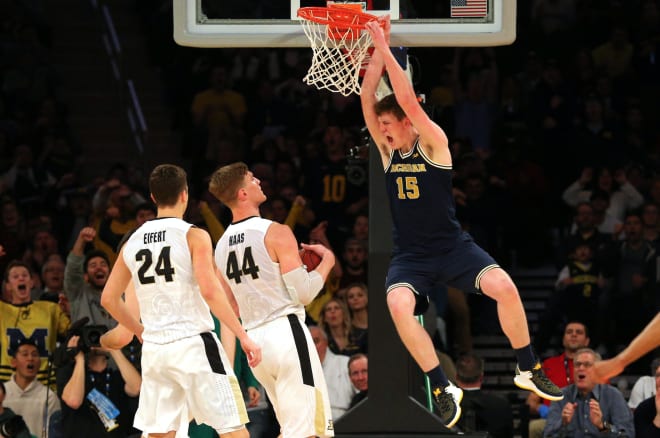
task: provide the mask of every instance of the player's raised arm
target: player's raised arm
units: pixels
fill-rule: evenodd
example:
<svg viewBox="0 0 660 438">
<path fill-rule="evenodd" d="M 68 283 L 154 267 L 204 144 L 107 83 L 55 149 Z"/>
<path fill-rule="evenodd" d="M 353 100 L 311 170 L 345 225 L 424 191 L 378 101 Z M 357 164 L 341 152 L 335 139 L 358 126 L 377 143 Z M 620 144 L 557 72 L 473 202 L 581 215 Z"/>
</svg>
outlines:
<svg viewBox="0 0 660 438">
<path fill-rule="evenodd" d="M 419 102 L 413 86 L 406 73 L 392 53 L 384 31 L 378 23 L 374 21 L 366 24 L 366 29 L 370 34 L 377 52 L 381 55 L 398 104 L 407 116 L 419 135 L 421 143 L 427 151 L 432 150 L 432 159 L 442 164 L 451 164 L 451 159 L 448 147 L 448 140 L 443 130 L 434 122 L 430 118 Z"/>
<path fill-rule="evenodd" d="M 212 257 L 212 246 L 209 234 L 204 230 L 192 227 L 188 232 L 188 242 L 191 253 L 195 278 L 199 285 L 201 294 L 213 313 L 220 321 L 222 325 L 230 330 L 236 335 L 248 357 L 249 366 L 256 366 L 261 360 L 261 348 L 251 340 L 241 325 L 215 273 L 215 268 Z"/>
<path fill-rule="evenodd" d="M 374 107 L 377 101 L 376 92 L 380 81 L 382 77 L 385 66 L 382 54 L 378 50 L 374 50 L 364 76 L 361 86 L 360 98 L 363 115 L 367 128 L 371 136 L 379 150 L 385 167 L 389 161 L 389 155 L 390 151 L 387 145 L 386 139 L 380 130 L 378 118 L 375 112 Z M 388 36 L 390 24 L 389 15 L 384 18 L 379 20 L 382 26 L 386 26 Z"/>
<path fill-rule="evenodd" d="M 597 362 L 594 367 L 595 373 L 600 382 L 605 383 L 608 379 L 621 373 L 626 367 L 642 356 L 660 345 L 660 314 L 659 312 L 633 340 L 626 348 L 614 357 L 610 359 Z"/>
</svg>

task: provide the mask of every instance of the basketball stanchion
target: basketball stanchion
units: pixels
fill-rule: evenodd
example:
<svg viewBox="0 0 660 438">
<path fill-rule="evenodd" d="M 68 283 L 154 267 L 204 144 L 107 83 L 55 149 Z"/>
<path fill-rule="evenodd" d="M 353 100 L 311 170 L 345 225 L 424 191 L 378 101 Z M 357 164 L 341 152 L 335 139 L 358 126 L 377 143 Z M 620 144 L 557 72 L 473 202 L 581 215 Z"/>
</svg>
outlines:
<svg viewBox="0 0 660 438">
<path fill-rule="evenodd" d="M 430 412 L 434 412 L 434 409 L 431 388 L 429 376 L 424 373 L 425 390 L 426 396 L 427 407 Z M 421 326 L 424 327 L 424 315 L 418 315 L 417 318 L 418 321 Z"/>
<path fill-rule="evenodd" d="M 312 63 L 303 81 L 309 85 L 313 85 L 320 90 L 325 89 L 347 96 L 354 93 L 360 95 L 360 71 L 363 67 L 370 47 L 372 43 L 370 34 L 365 30 L 365 24 L 374 20 L 378 20 L 376 16 L 362 12 L 360 4 L 332 4 L 327 7 L 309 7 L 299 8 L 297 14 L 313 51 Z"/>
</svg>

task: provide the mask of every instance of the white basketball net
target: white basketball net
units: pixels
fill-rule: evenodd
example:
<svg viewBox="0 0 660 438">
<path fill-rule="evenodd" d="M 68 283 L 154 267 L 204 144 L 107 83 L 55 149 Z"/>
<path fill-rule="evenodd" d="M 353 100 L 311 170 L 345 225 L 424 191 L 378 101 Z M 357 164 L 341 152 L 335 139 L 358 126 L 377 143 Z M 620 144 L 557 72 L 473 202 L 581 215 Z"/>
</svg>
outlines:
<svg viewBox="0 0 660 438">
<path fill-rule="evenodd" d="M 303 80 L 306 84 L 313 85 L 319 89 L 326 89 L 332 92 L 338 92 L 347 97 L 350 93 L 360 94 L 360 70 L 365 67 L 368 62 L 367 55 L 372 42 L 370 34 L 366 30 L 362 30 L 318 23 L 310 20 L 301 19 L 302 28 L 310 41 L 313 52 L 312 64 Z"/>
</svg>

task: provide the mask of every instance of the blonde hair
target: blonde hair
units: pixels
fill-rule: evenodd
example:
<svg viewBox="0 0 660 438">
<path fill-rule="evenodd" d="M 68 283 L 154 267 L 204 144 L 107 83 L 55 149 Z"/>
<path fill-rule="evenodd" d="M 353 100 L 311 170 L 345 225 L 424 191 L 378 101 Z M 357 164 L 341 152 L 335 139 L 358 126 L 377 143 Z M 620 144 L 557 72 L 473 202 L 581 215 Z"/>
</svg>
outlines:
<svg viewBox="0 0 660 438">
<path fill-rule="evenodd" d="M 230 206 L 237 197 L 238 190 L 243 187 L 245 175 L 248 173 L 248 167 L 245 163 L 237 162 L 232 164 L 220 167 L 210 177 L 208 189 L 215 197 L 223 203 Z"/>
<path fill-rule="evenodd" d="M 347 306 L 343 300 L 336 298 L 332 298 L 324 304 L 321 311 L 319 318 L 319 326 L 329 335 L 329 327 L 325 320 L 325 315 L 326 309 L 330 303 L 337 303 L 342 311 L 343 315 L 342 324 L 342 331 L 344 335 L 348 338 L 350 333 L 352 324 L 351 323 L 350 314 Z"/>
</svg>

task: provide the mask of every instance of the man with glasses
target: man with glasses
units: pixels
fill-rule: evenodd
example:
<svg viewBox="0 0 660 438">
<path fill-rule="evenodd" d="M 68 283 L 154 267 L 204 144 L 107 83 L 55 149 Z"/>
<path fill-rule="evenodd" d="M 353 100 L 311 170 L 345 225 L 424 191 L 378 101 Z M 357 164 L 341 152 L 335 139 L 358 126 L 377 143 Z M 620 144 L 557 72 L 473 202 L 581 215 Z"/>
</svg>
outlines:
<svg viewBox="0 0 660 438">
<path fill-rule="evenodd" d="M 617 388 L 607 384 L 598 384 L 596 378 L 593 364 L 601 359 L 600 355 L 592 349 L 582 348 L 577 351 L 574 360 L 574 383 L 562 389 L 564 396 L 563 400 L 552 403 L 547 417 L 547 421 L 543 437 L 565 437 L 578 438 L 612 436 L 623 437 L 635 437 L 632 413 L 626 403 L 624 396 Z"/>
<path fill-rule="evenodd" d="M 587 326 L 581 322 L 575 321 L 571 321 L 566 324 L 562 340 L 562 345 L 564 349 L 561 354 L 549 357 L 543 361 L 542 366 L 548 378 L 561 388 L 565 387 L 574 382 L 574 359 L 577 351 L 582 348 L 589 346 L 590 341 Z M 530 392 L 526 402 L 529 407 L 530 415 L 532 418 L 529 423 L 529 438 L 541 438 L 546 422 L 545 420 L 548 414 L 550 407 L 550 401 L 544 400 L 533 392 Z"/>
</svg>

